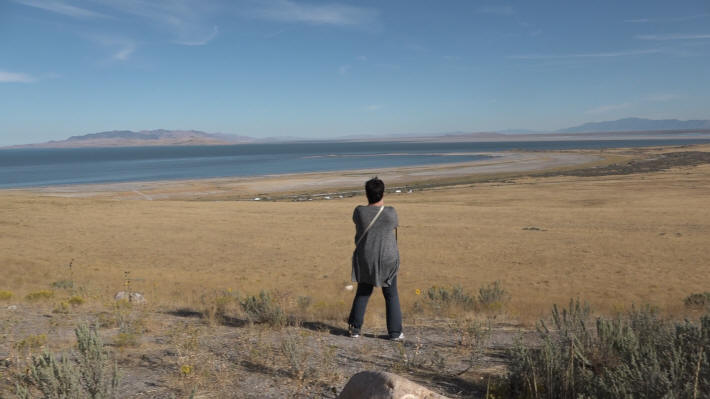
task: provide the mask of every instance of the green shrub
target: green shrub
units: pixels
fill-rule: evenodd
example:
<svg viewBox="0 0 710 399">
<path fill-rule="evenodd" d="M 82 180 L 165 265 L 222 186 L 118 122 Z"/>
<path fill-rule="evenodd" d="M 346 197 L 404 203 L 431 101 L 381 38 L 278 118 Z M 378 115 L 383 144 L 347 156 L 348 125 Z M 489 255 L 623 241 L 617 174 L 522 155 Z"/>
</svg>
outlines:
<svg viewBox="0 0 710 399">
<path fill-rule="evenodd" d="M 282 308 L 273 298 L 269 292 L 261 291 L 258 296 L 248 296 L 240 303 L 243 310 L 246 314 L 249 321 L 253 323 L 265 323 L 273 327 L 283 327 L 286 323 L 286 316 Z"/>
<path fill-rule="evenodd" d="M 75 329 L 75 333 L 77 341 L 79 372 L 81 387 L 88 393 L 90 398 L 104 398 L 115 397 L 119 379 L 116 361 L 111 359 L 109 355 L 106 351 L 96 328 L 90 328 L 85 324 L 81 324 Z"/>
<path fill-rule="evenodd" d="M 0 301 L 4 301 L 9 300 L 13 297 L 13 293 L 9 291 L 4 290 L 0 290 Z"/>
<path fill-rule="evenodd" d="M 428 305 L 435 310 L 442 310 L 447 309 L 453 306 L 459 306 L 466 310 L 473 309 L 475 306 L 475 298 L 471 295 L 463 290 L 461 286 L 456 285 L 448 288 L 446 287 L 431 286 L 427 291 L 426 300 L 428 301 Z"/>
<path fill-rule="evenodd" d="M 202 295 L 201 300 L 203 310 L 202 315 L 208 322 L 211 325 L 221 323 L 224 319 L 231 305 L 238 302 L 238 295 L 234 294 L 230 291 L 225 291 Z"/>
<path fill-rule="evenodd" d="M 309 296 L 299 296 L 297 299 L 297 304 L 300 311 L 305 313 L 309 308 L 312 303 L 312 298 Z"/>
<path fill-rule="evenodd" d="M 542 320 L 538 326 L 540 342 L 532 345 L 518 340 L 510 352 L 509 383 L 513 396 L 523 398 L 629 398 L 633 397 L 652 398 L 697 398 L 710 396 L 710 361 L 707 355 L 710 351 L 710 315 L 705 316 L 695 323 L 687 321 L 676 323 L 661 319 L 657 311 L 649 307 L 631 310 L 628 314 L 609 319 L 601 318 L 590 320 L 589 306 L 572 300 L 568 309 L 558 310 L 555 305 L 552 314 L 553 324 L 550 329 Z"/>
<path fill-rule="evenodd" d="M 305 340 L 297 335 L 291 334 L 286 334 L 282 339 L 280 348 L 282 354 L 286 360 L 292 377 L 301 380 L 314 372 L 308 364 L 308 358 L 313 355 L 307 348 Z"/>
<path fill-rule="evenodd" d="M 78 361 L 72 362 L 69 355 L 61 355 L 58 360 L 54 354 L 47 352 L 39 356 L 33 356 L 26 374 L 20 378 L 16 386 L 18 398 L 29 399 L 36 396 L 31 393 L 35 390 L 39 390 L 44 398 L 78 398 L 107 399 L 116 397 L 119 379 L 117 366 L 116 362 L 111 360 L 96 330 L 82 324 L 75 329 L 78 352 L 74 354 Z"/>
<path fill-rule="evenodd" d="M 36 350 L 42 347 L 47 344 L 47 336 L 44 334 L 38 334 L 36 335 L 30 335 L 19 341 L 14 344 L 15 349 L 19 351 L 28 351 L 28 352 Z"/>
<path fill-rule="evenodd" d="M 81 305 L 85 303 L 85 299 L 79 296 L 73 296 L 68 299 L 68 304 L 74 307 L 80 306 Z"/>
<path fill-rule="evenodd" d="M 135 333 L 131 332 L 119 332 L 114 340 L 114 345 L 120 348 L 131 347 L 135 347 L 139 345 L 138 337 Z"/>
<path fill-rule="evenodd" d="M 704 308 L 710 306 L 710 292 L 704 292 L 702 293 L 693 293 L 684 299 L 684 303 L 686 307 L 693 308 Z"/>
<path fill-rule="evenodd" d="M 493 283 L 483 286 L 479 289 L 478 304 L 482 310 L 491 310 L 496 311 L 501 309 L 510 301 L 511 297 L 502 287 L 501 283 L 498 281 L 493 282 Z"/>
<path fill-rule="evenodd" d="M 73 289 L 75 283 L 71 280 L 58 280 L 60 281 L 56 281 L 51 284 L 52 287 L 58 289 Z"/>
<path fill-rule="evenodd" d="M 65 314 L 69 313 L 70 309 L 70 307 L 69 303 L 65 301 L 60 301 L 62 302 L 57 303 L 52 312 L 54 313 Z"/>
<path fill-rule="evenodd" d="M 50 290 L 41 290 L 29 293 L 25 296 L 25 300 L 32 301 L 47 300 L 52 298 L 54 296 L 54 292 Z"/>
<path fill-rule="evenodd" d="M 79 381 L 79 374 L 75 365 L 69 361 L 67 357 L 63 355 L 58 361 L 52 353 L 46 352 L 39 356 L 33 357 L 27 371 L 26 375 L 16 387 L 17 391 L 17 397 L 21 399 L 30 399 L 34 397 L 30 391 L 30 387 L 33 387 L 41 392 L 44 398 L 81 398 L 81 387 Z"/>
</svg>

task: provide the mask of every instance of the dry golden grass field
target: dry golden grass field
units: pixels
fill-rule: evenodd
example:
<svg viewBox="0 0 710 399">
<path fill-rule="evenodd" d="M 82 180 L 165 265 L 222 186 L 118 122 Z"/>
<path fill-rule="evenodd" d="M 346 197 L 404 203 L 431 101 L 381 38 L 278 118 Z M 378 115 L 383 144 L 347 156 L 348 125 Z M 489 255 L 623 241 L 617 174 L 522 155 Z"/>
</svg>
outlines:
<svg viewBox="0 0 710 399">
<path fill-rule="evenodd" d="M 500 280 L 512 296 L 510 313 L 532 320 L 554 303 L 566 302 L 570 297 L 582 297 L 603 311 L 614 311 L 634 304 L 649 303 L 672 311 L 682 308 L 682 299 L 691 292 L 707 290 L 710 286 L 708 245 L 710 241 L 710 164 L 649 173 L 588 177 L 528 177 L 387 195 L 386 204 L 395 206 L 400 217 L 401 295 L 405 307 L 416 299 L 415 290 L 457 284 L 473 291 L 484 283 Z M 144 292 L 153 303 L 176 305 L 194 303 L 205 291 L 229 289 L 248 294 L 264 289 L 311 296 L 324 307 L 340 301 L 349 302 L 349 294 L 342 289 L 349 281 L 350 256 L 353 245 L 352 209 L 364 199 L 359 197 L 305 202 L 144 200 L 121 201 L 110 198 L 66 198 L 11 191 L 0 192 L 0 264 L 3 270 L 0 287 L 21 297 L 31 291 L 48 288 L 52 282 L 69 278 L 67 265 L 73 258 L 72 277 L 92 292 L 107 299 L 122 287 L 124 272 L 129 270 L 135 289 Z"/>
</svg>

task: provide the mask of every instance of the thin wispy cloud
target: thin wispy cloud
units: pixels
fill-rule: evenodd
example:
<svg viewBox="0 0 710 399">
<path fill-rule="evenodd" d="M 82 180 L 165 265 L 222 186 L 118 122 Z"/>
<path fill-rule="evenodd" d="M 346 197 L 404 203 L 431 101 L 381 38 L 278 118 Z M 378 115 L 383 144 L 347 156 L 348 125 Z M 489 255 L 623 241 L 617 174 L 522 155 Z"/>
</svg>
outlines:
<svg viewBox="0 0 710 399">
<path fill-rule="evenodd" d="M 0 70 L 0 83 L 31 83 L 36 81 L 37 79 L 31 75 L 24 73 L 11 72 Z"/>
<path fill-rule="evenodd" d="M 371 112 L 377 111 L 382 109 L 383 107 L 382 105 L 374 104 L 370 104 L 365 107 L 365 110 Z"/>
<path fill-rule="evenodd" d="M 116 60 L 122 61 L 126 61 L 135 50 L 135 46 L 133 45 L 128 45 L 118 50 L 117 52 L 113 54 L 112 58 Z"/>
<path fill-rule="evenodd" d="M 123 62 L 128 60 L 135 51 L 137 47 L 136 43 L 133 40 L 122 37 L 102 35 L 93 35 L 86 38 L 94 42 L 107 49 L 110 53 L 110 58 L 111 60 Z"/>
<path fill-rule="evenodd" d="M 644 101 L 646 103 L 650 102 L 654 103 L 659 102 L 667 102 L 676 100 L 683 97 L 674 93 L 656 93 L 637 99 L 637 100 L 614 104 L 608 104 L 595 107 L 584 112 L 587 114 L 601 114 L 627 109 L 635 105 L 643 105 Z"/>
<path fill-rule="evenodd" d="M 678 22 L 710 17 L 710 13 L 703 13 L 701 14 L 697 14 L 686 16 L 677 17 L 659 18 L 637 18 L 627 19 L 623 22 L 630 23 L 644 23 L 667 22 Z"/>
<path fill-rule="evenodd" d="M 612 111 L 616 111 L 626 109 L 632 106 L 632 103 L 628 102 L 617 104 L 612 104 L 602 105 L 585 111 L 586 114 L 602 114 L 607 113 Z"/>
<path fill-rule="evenodd" d="M 509 59 L 534 60 L 539 59 L 543 60 L 546 59 L 563 59 L 586 58 L 606 58 L 621 57 L 653 54 L 660 53 L 661 49 L 645 49 L 639 50 L 618 51 L 608 52 L 586 53 L 551 54 L 529 54 L 508 56 Z"/>
<path fill-rule="evenodd" d="M 490 6 L 478 7 L 477 12 L 482 14 L 501 15 L 505 16 L 514 14 L 515 12 L 512 6 L 506 5 L 501 6 Z"/>
<path fill-rule="evenodd" d="M 338 69 L 338 73 L 341 75 L 346 75 L 349 71 L 351 68 L 351 66 L 349 65 L 341 65 Z"/>
<path fill-rule="evenodd" d="M 265 34 L 264 37 L 266 39 L 270 39 L 278 36 L 288 31 L 290 29 L 284 28 Z"/>
<path fill-rule="evenodd" d="M 84 8 L 79 7 L 59 1 L 49 0 L 13 0 L 16 2 L 23 5 L 36 8 L 70 17 L 87 19 L 96 18 L 104 18 L 108 16 L 101 13 Z"/>
<path fill-rule="evenodd" d="M 414 43 L 413 43 L 405 46 L 405 48 L 411 51 L 418 52 L 426 52 L 430 50 L 426 47 L 422 45 Z"/>
<path fill-rule="evenodd" d="M 218 26 L 214 26 L 212 32 L 208 35 L 202 38 L 196 38 L 192 40 L 177 40 L 173 43 L 189 46 L 201 46 L 206 44 L 213 40 L 218 35 L 219 31 Z"/>
<path fill-rule="evenodd" d="M 356 60 L 363 62 L 367 61 L 369 57 L 362 55 L 356 57 Z"/>
<path fill-rule="evenodd" d="M 111 9 L 116 14 L 123 14 L 135 16 L 148 22 L 148 27 L 170 36 L 173 43 L 190 46 L 205 45 L 217 37 L 219 32 L 218 26 L 211 22 L 213 15 L 219 12 L 212 3 L 194 0 L 180 0 L 176 1 L 166 0 L 123 0 L 119 1 L 107 0 L 92 0 L 107 9 Z"/>
<path fill-rule="evenodd" d="M 710 34 L 648 34 L 644 35 L 638 35 L 634 36 L 636 39 L 645 40 L 663 41 L 674 40 L 701 40 L 710 39 Z"/>
<path fill-rule="evenodd" d="M 650 22 L 653 20 L 646 18 L 637 18 L 635 19 L 628 19 L 623 21 L 623 22 L 630 23 L 645 23 Z"/>
<path fill-rule="evenodd" d="M 287 0 L 270 0 L 260 2 L 253 8 L 247 11 L 247 15 L 255 18 L 283 22 L 304 23 L 316 25 L 327 25 L 349 27 L 376 25 L 379 14 L 375 9 L 335 3 L 329 4 L 320 4 L 298 3 Z"/>
<path fill-rule="evenodd" d="M 681 96 L 677 94 L 671 93 L 659 93 L 657 94 L 653 94 L 645 97 L 644 100 L 654 102 L 666 102 L 676 100 L 681 98 Z"/>
</svg>

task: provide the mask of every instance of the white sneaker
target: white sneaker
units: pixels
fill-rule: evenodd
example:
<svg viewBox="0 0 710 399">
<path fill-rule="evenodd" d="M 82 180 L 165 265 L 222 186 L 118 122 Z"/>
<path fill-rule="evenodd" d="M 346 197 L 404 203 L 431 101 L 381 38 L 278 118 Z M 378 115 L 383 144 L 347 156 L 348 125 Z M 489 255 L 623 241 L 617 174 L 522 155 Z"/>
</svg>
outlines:
<svg viewBox="0 0 710 399">
<path fill-rule="evenodd" d="M 349 326 L 348 333 L 351 338 L 359 338 L 360 336 L 360 329 L 356 328 L 352 326 Z"/>
<path fill-rule="evenodd" d="M 401 333 L 396 337 L 390 337 L 390 340 L 395 341 L 404 341 L 405 337 L 403 333 Z"/>
</svg>

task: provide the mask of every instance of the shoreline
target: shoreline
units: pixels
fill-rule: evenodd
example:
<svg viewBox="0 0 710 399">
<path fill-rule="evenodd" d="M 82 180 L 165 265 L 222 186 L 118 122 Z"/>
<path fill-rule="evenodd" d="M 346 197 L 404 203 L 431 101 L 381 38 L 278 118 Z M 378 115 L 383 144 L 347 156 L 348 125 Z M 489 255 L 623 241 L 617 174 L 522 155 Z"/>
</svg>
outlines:
<svg viewBox="0 0 710 399">
<path fill-rule="evenodd" d="M 561 168 L 578 167 L 600 161 L 602 157 L 582 150 L 578 152 L 562 151 L 530 151 L 476 152 L 489 158 L 473 161 L 441 164 L 343 170 L 323 172 L 311 172 L 238 177 L 99 183 L 13 188 L 0 189 L 0 192 L 32 193 L 47 196 L 72 197 L 80 198 L 95 197 L 128 200 L 132 199 L 153 200 L 165 199 L 222 200 L 286 199 L 303 195 L 314 196 L 340 195 L 355 190 L 360 190 L 363 181 L 376 174 L 389 183 L 388 189 L 401 189 L 407 186 L 431 185 L 434 179 L 445 185 L 451 185 L 452 180 L 495 175 L 529 173 Z"/>
<path fill-rule="evenodd" d="M 388 191 L 402 193 L 418 190 L 538 176 L 549 176 L 572 173 L 578 176 L 593 174 L 618 174 L 619 163 L 633 163 L 632 170 L 639 169 L 636 163 L 645 161 L 667 152 L 710 151 L 710 144 L 693 144 L 689 145 L 614 148 L 597 150 L 585 149 L 563 150 L 522 150 L 498 152 L 476 152 L 490 158 L 467 162 L 395 167 L 379 169 L 363 169 L 237 177 L 80 184 L 0 189 L 0 193 L 26 193 L 44 196 L 79 198 L 99 198 L 119 200 L 189 200 L 206 201 L 237 200 L 248 201 L 259 200 L 296 201 L 344 198 L 360 193 L 362 182 L 376 174 L 388 183 Z M 678 164 L 686 164 L 688 160 L 677 160 L 671 163 L 652 166 L 656 170 Z"/>
</svg>

